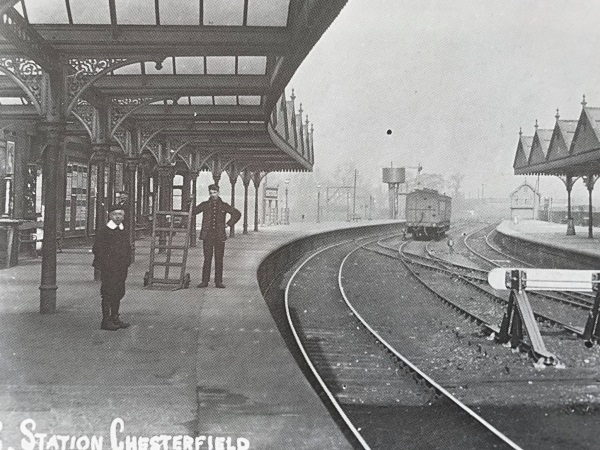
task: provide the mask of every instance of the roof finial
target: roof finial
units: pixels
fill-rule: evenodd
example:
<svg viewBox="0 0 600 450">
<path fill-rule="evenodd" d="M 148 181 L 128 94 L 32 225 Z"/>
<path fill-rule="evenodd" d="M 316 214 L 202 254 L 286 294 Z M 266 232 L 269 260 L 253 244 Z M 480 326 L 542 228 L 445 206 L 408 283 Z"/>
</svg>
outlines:
<svg viewBox="0 0 600 450">
<path fill-rule="evenodd" d="M 558 121 L 560 117 L 559 111 L 558 107 L 556 110 L 556 114 L 555 117 L 557 121 Z"/>
<path fill-rule="evenodd" d="M 292 101 L 294 101 L 296 97 L 295 98 L 294 88 L 292 88 L 292 90 L 291 97 L 290 97 Z"/>
<path fill-rule="evenodd" d="M 307 113 L 305 120 L 307 130 L 308 129 L 309 121 L 309 117 Z"/>
<path fill-rule="evenodd" d="M 522 127 L 520 127 L 519 130 L 519 136 L 522 136 Z"/>
<path fill-rule="evenodd" d="M 587 105 L 586 98 L 585 94 L 583 94 L 583 99 L 581 103 L 582 106 L 585 107 Z"/>
<path fill-rule="evenodd" d="M 535 124 L 535 128 L 537 132 L 538 126 L 538 120 L 536 118 Z"/>
</svg>

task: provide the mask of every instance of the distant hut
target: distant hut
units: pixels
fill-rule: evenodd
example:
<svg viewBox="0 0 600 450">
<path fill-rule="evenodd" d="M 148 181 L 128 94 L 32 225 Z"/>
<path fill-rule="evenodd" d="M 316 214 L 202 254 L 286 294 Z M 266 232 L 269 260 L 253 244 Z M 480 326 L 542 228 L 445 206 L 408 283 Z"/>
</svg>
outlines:
<svg viewBox="0 0 600 450">
<path fill-rule="evenodd" d="M 537 219 L 538 217 L 541 197 L 539 193 L 531 186 L 526 181 L 514 191 L 510 194 L 511 204 L 511 219 L 517 218 L 518 220 L 527 219 Z"/>
</svg>

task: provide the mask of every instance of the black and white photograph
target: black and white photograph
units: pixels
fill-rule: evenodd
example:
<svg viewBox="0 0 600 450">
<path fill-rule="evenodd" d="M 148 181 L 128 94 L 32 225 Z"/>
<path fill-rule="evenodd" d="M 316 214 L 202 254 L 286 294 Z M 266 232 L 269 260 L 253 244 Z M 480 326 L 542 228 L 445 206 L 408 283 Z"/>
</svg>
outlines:
<svg viewBox="0 0 600 450">
<path fill-rule="evenodd" d="M 600 449 L 600 195 L 593 190 L 600 176 L 600 1 L 573 0 L 0 0 L 0 450 L 371 450 Z"/>
</svg>

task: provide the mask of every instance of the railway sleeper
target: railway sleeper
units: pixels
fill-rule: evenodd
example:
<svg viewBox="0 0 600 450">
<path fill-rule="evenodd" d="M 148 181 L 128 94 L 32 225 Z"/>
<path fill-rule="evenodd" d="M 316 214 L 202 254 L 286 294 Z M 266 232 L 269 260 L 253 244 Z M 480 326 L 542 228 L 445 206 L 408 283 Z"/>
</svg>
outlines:
<svg viewBox="0 0 600 450">
<path fill-rule="evenodd" d="M 504 343 L 511 341 L 510 347 L 515 349 L 522 345 L 531 348 L 530 354 L 535 361 L 537 366 L 553 366 L 559 368 L 564 367 L 555 355 L 547 351 L 537 325 L 536 319 L 524 291 L 522 291 L 527 303 L 523 302 L 523 308 L 513 308 L 516 312 L 515 316 L 521 325 L 510 326 L 513 315 L 505 314 L 505 318 L 509 315 L 508 323 L 510 332 L 505 332 L 501 339 L 502 328 L 495 334 L 497 342 Z M 481 323 L 490 326 L 486 322 L 481 319 L 476 317 L 445 298 L 430 288 L 429 288 L 434 294 L 452 308 L 458 311 L 463 315 Z M 502 299 L 461 275 L 457 277 L 463 282 L 475 287 L 483 293 L 501 304 L 510 304 L 510 298 L 508 303 Z M 524 340 L 525 335 L 523 332 L 523 312 L 528 310 L 526 324 L 526 330 L 531 342 L 529 345 Z M 409 269 L 414 275 L 418 277 L 418 273 Z M 447 270 L 442 269 L 438 270 L 442 272 L 447 272 Z M 401 258 L 406 263 L 407 258 Z M 423 264 L 416 263 L 418 266 Z M 543 319 L 538 317 L 539 321 Z M 504 325 L 505 319 L 502 320 Z"/>
</svg>

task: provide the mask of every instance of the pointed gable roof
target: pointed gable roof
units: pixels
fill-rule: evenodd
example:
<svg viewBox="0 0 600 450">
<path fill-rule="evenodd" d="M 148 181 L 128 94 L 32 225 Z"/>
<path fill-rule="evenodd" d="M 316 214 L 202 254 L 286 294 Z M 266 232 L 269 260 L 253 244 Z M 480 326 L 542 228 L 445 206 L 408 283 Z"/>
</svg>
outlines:
<svg viewBox="0 0 600 450">
<path fill-rule="evenodd" d="M 533 141 L 533 136 L 523 136 L 521 133 L 520 135 L 514 160 L 513 167 L 514 169 L 521 168 L 528 166 L 528 159 L 532 145 Z"/>
<path fill-rule="evenodd" d="M 544 163 L 546 161 L 546 157 L 550 142 L 552 136 L 553 130 L 549 129 L 538 129 L 536 126 L 536 131 L 534 135 L 531 147 L 531 150 L 528 161 L 529 165 Z"/>
<path fill-rule="evenodd" d="M 578 121 L 576 120 L 557 120 L 553 132 L 546 157 L 547 161 L 559 159 L 569 156 L 569 151 L 573 138 Z"/>
<path fill-rule="evenodd" d="M 596 107 L 586 107 L 584 103 L 582 110 L 573 138 L 570 150 L 570 154 L 579 154 L 588 152 L 592 150 L 600 148 L 600 108 Z"/>
<path fill-rule="evenodd" d="M 526 181 L 525 181 L 515 189 L 510 195 L 510 197 L 512 197 L 523 188 L 527 188 L 533 192 L 534 194 L 538 194 L 539 195 L 533 187 Z"/>
</svg>

